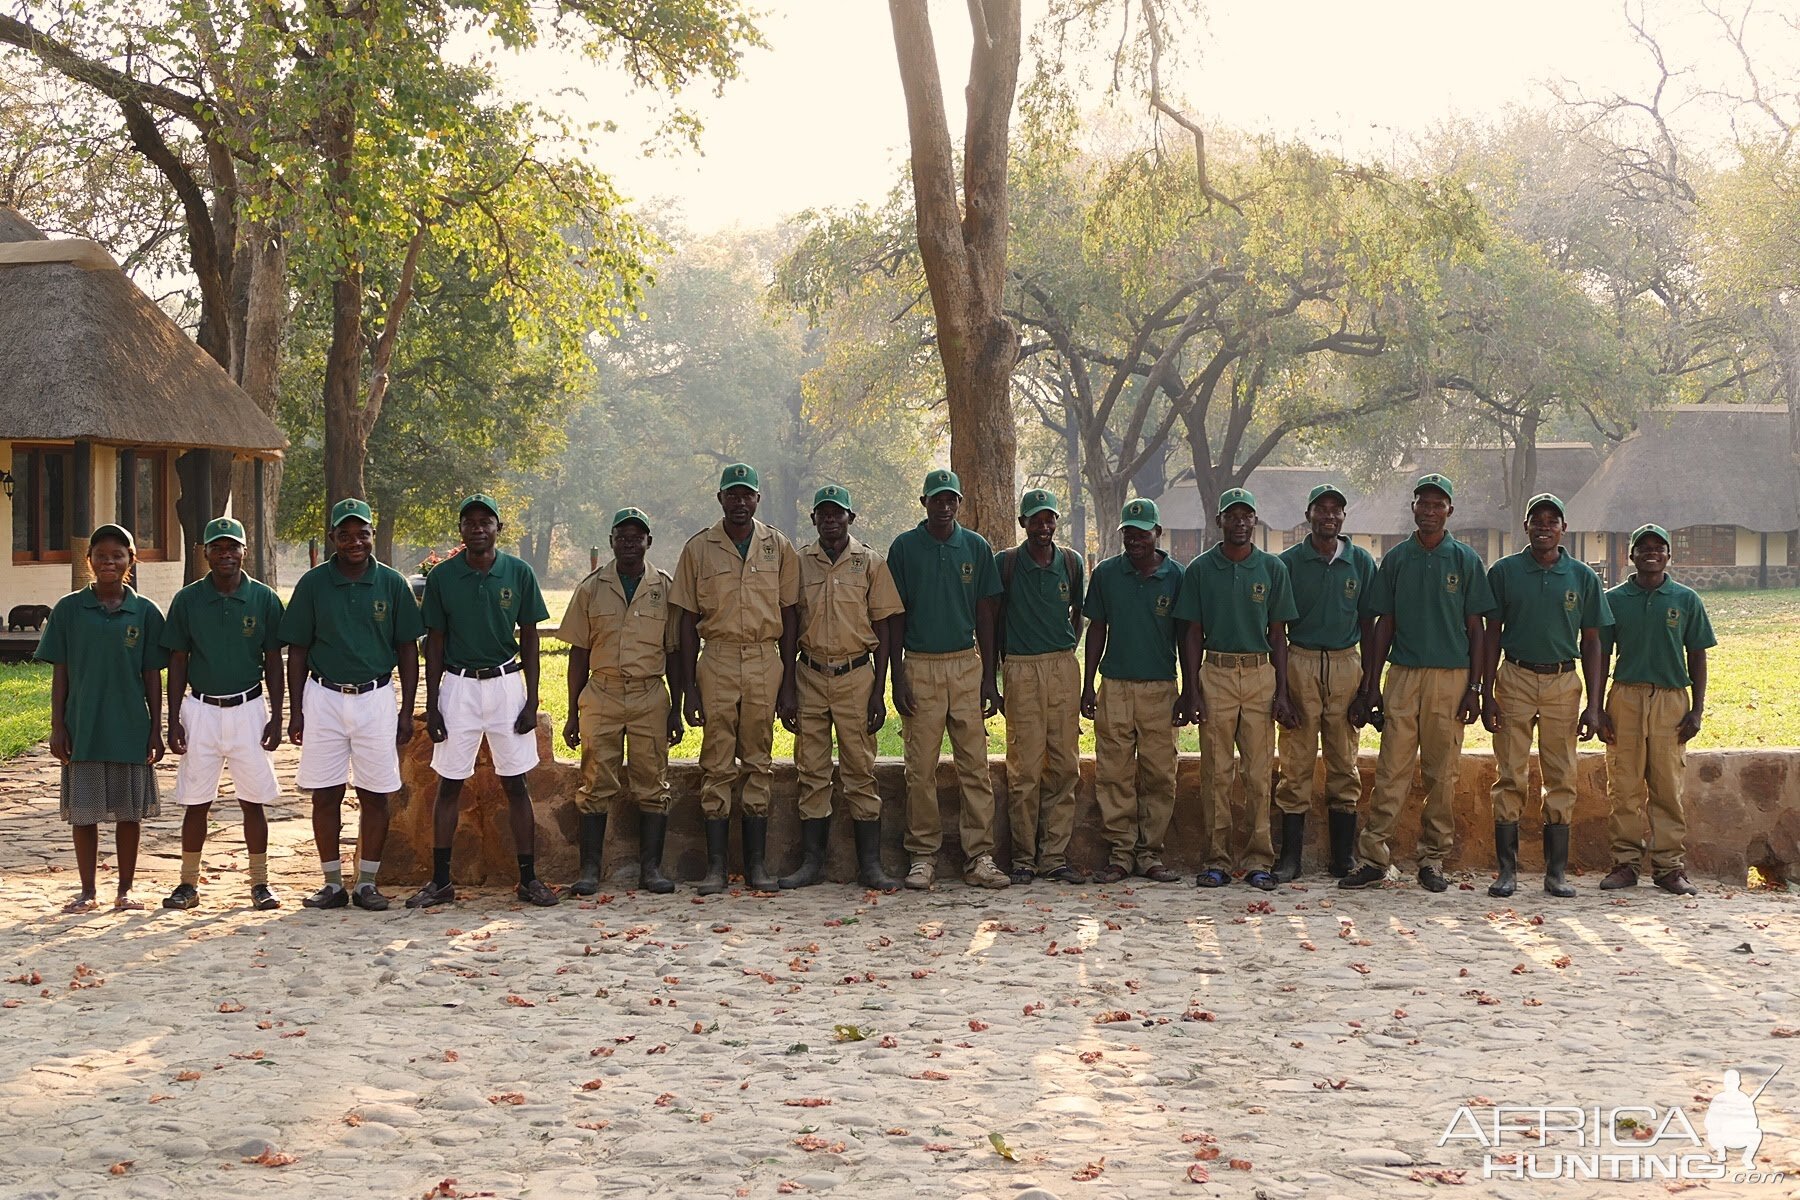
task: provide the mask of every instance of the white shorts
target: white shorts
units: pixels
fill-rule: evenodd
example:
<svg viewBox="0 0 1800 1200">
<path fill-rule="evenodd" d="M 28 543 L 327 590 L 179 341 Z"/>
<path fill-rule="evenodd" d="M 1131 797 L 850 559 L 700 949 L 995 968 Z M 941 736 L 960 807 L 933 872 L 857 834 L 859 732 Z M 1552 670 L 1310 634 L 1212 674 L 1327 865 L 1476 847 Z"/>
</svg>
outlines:
<svg viewBox="0 0 1800 1200">
<path fill-rule="evenodd" d="M 482 739 L 486 737 L 497 776 L 507 777 L 525 774 L 539 764 L 535 722 L 529 734 L 514 733 L 514 725 L 527 699 L 522 671 L 480 680 L 445 672 L 439 684 L 438 707 L 448 733 L 445 741 L 433 744 L 432 769 L 443 779 L 466 779 L 473 775 Z"/>
<path fill-rule="evenodd" d="M 217 799 L 222 769 L 228 766 L 237 801 L 261 805 L 275 802 L 280 794 L 271 754 L 261 748 L 261 739 L 269 718 L 269 707 L 266 695 L 228 708 L 211 705 L 190 696 L 182 703 L 181 720 L 187 736 L 187 752 L 180 757 L 174 800 L 182 805 L 204 805 Z"/>
<path fill-rule="evenodd" d="M 392 794 L 402 787 L 396 738 L 398 713 L 397 694 L 392 682 L 359 695 L 348 695 L 325 688 L 309 677 L 303 693 L 304 730 L 296 782 L 299 789 L 312 790 L 329 788 L 353 782 L 358 789 Z"/>
</svg>

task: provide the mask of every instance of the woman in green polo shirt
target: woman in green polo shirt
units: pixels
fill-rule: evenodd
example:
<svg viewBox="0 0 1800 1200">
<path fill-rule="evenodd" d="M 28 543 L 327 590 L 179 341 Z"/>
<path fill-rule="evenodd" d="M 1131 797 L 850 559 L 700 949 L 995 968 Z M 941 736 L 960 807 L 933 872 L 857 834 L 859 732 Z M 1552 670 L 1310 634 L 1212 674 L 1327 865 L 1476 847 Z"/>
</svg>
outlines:
<svg viewBox="0 0 1800 1200">
<path fill-rule="evenodd" d="M 165 754 L 161 735 L 161 673 L 167 658 L 160 645 L 164 617 L 157 606 L 124 583 L 136 561 L 133 536 L 119 525 L 105 524 L 93 531 L 86 554 L 95 582 L 62 598 L 53 609 L 36 656 L 54 664 L 50 747 L 61 764 L 60 813 L 72 825 L 81 890 L 62 910 L 66 913 L 90 912 L 97 907 L 96 878 L 100 821 L 115 823 L 119 874 L 114 910 L 142 910 L 143 903 L 131 898 L 142 819 L 161 813 L 154 766 Z"/>
</svg>

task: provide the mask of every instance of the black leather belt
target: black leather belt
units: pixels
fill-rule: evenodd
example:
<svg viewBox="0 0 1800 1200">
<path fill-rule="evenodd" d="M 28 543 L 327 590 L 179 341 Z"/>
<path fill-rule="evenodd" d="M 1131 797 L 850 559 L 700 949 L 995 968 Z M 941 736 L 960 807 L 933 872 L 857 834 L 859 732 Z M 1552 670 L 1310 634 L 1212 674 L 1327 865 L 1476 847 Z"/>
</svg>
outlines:
<svg viewBox="0 0 1800 1200">
<path fill-rule="evenodd" d="M 263 685 L 259 683 L 252 688 L 244 692 L 228 696 L 212 696 L 190 689 L 190 694 L 196 699 L 208 705 L 223 708 L 236 707 L 260 697 L 263 692 Z"/>
<path fill-rule="evenodd" d="M 370 681 L 358 684 L 340 684 L 327 679 L 315 671 L 308 671 L 311 679 L 325 689 L 345 695 L 356 695 L 365 694 L 387 685 L 392 677 L 391 672 Z"/>
<path fill-rule="evenodd" d="M 1506 661 L 1530 672 L 1542 675 L 1557 675 L 1575 670 L 1577 664 L 1573 660 L 1551 663 L 1536 663 L 1519 660 L 1507 654 Z"/>
<path fill-rule="evenodd" d="M 467 669 L 445 666 L 445 672 L 459 676 L 479 680 L 489 680 L 522 671 L 522 663 L 516 659 L 500 666 L 483 668 Z"/>
<path fill-rule="evenodd" d="M 810 668 L 829 677 L 839 677 L 872 661 L 872 654 L 867 652 L 858 657 L 840 665 L 832 666 L 818 662 L 803 652 L 799 652 L 798 657 L 801 662 Z"/>
</svg>

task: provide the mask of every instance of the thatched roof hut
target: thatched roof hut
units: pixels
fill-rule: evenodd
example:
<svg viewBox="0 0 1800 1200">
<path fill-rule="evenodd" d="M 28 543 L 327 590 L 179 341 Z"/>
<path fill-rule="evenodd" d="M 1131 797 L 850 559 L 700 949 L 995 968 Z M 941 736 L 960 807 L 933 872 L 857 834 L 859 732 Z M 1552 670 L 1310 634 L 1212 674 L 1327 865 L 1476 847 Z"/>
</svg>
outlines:
<svg viewBox="0 0 1800 1200">
<path fill-rule="evenodd" d="M 1245 485 L 1257 498 L 1259 523 L 1274 528 L 1290 528 L 1304 523 L 1307 494 L 1314 485 L 1334 482 L 1354 498 L 1354 494 L 1339 474 L 1322 468 L 1277 466 L 1258 468 L 1251 473 Z M 1163 525 L 1169 529 L 1196 529 L 1214 525 L 1214 514 L 1204 512 L 1199 493 L 1189 473 L 1171 485 L 1158 502 Z"/>
<path fill-rule="evenodd" d="M 1654 408 L 1570 500 L 1568 514 L 1571 528 L 1587 531 L 1626 533 L 1652 520 L 1672 530 L 1698 526 L 1736 526 L 1762 534 L 1800 529 L 1800 475 L 1790 457 L 1787 409 L 1778 405 L 1699 404 Z"/>
<path fill-rule="evenodd" d="M 1450 477 L 1456 489 L 1452 526 L 1458 529 L 1496 529 L 1512 533 L 1518 526 L 1514 500 L 1509 497 L 1507 485 L 1510 450 L 1495 448 L 1427 448 L 1416 452 L 1409 463 L 1365 497 L 1351 503 L 1343 532 L 1353 535 L 1408 536 L 1414 529 L 1411 513 L 1412 487 L 1419 474 L 1436 471 Z M 1567 501 L 1597 470 L 1601 456 L 1587 442 L 1541 443 L 1537 449 L 1537 470 L 1533 493 L 1552 492 Z"/>
<path fill-rule="evenodd" d="M 177 324 L 130 281 L 101 246 L 83 239 L 47 240 L 15 213 L 0 209 L 0 438 L 11 440 L 83 440 L 95 443 L 213 449 L 254 457 L 278 457 L 287 444 L 281 430 Z"/>
</svg>

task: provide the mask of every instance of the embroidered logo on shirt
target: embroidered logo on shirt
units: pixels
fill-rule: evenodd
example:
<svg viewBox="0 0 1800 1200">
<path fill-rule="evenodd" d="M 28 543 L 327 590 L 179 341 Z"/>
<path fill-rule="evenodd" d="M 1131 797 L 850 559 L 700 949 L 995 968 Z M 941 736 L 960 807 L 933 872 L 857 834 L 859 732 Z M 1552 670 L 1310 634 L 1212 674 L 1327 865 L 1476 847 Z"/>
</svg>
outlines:
<svg viewBox="0 0 1800 1200">
<path fill-rule="evenodd" d="M 1057 586 L 1059 598 L 1064 602 L 1068 602 L 1071 598 L 1068 580 L 1065 578 L 1058 581 Z"/>
<path fill-rule="evenodd" d="M 965 561 L 961 564 L 960 569 L 962 581 L 965 585 L 972 585 L 974 573 L 974 563 Z"/>
<path fill-rule="evenodd" d="M 124 643 L 127 648 L 135 648 L 141 638 L 141 628 L 136 625 L 126 625 L 124 632 Z"/>
<path fill-rule="evenodd" d="M 256 616 L 252 615 L 245 615 L 242 620 L 242 636 L 248 638 L 255 637 L 258 623 Z"/>
<path fill-rule="evenodd" d="M 499 594 L 499 599 L 500 605 L 503 609 L 511 607 L 514 599 L 514 591 L 509 587 L 501 587 Z"/>
<path fill-rule="evenodd" d="M 375 621 L 383 621 L 387 618 L 389 606 L 386 600 L 376 599 L 372 605 L 372 614 Z"/>
<path fill-rule="evenodd" d="M 1265 602 L 1266 594 L 1266 585 L 1262 582 L 1258 581 L 1253 583 L 1250 590 L 1250 595 L 1253 602 L 1261 604 Z"/>
<path fill-rule="evenodd" d="M 1666 627 L 1672 629 L 1676 629 L 1680 627 L 1681 613 L 1679 608 L 1671 607 L 1666 610 Z"/>
<path fill-rule="evenodd" d="M 849 560 L 847 569 L 851 573 L 859 574 L 866 572 L 866 558 L 862 553 L 852 554 Z"/>
<path fill-rule="evenodd" d="M 775 557 L 776 551 L 776 547 L 773 540 L 765 539 L 762 546 L 762 557 L 766 560 L 771 560 Z"/>
<path fill-rule="evenodd" d="M 1355 599 L 1359 589 L 1359 580 L 1354 577 L 1346 578 L 1344 585 L 1343 594 L 1345 599 L 1350 600 Z"/>
<path fill-rule="evenodd" d="M 1566 590 L 1563 600 L 1565 611 L 1572 612 L 1576 610 L 1578 606 L 1578 595 L 1576 591 L 1572 590 Z"/>
<path fill-rule="evenodd" d="M 1447 593 L 1453 594 L 1457 593 L 1461 579 L 1460 575 L 1455 572 L 1448 572 L 1445 577 L 1445 589 Z"/>
<path fill-rule="evenodd" d="M 1157 595 L 1154 607 L 1155 615 L 1160 616 L 1165 616 L 1169 614 L 1172 604 L 1172 599 L 1167 593 Z"/>
</svg>

